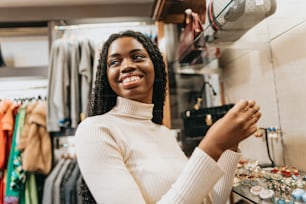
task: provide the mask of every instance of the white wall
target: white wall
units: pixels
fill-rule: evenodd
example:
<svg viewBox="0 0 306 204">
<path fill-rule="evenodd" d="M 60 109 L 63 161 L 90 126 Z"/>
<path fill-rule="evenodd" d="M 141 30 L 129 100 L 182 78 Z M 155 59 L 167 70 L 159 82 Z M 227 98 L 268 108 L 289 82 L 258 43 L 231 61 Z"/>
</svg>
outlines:
<svg viewBox="0 0 306 204">
<path fill-rule="evenodd" d="M 304 11 L 306 4 L 305 0 L 277 0 L 277 8 L 276 13 L 254 27 L 237 41 L 223 48 L 221 62 L 224 72 L 223 71 L 226 99 L 230 102 L 234 102 L 241 98 L 254 99 L 259 103 L 263 115 L 259 123 L 259 127 L 266 127 L 275 126 L 283 130 L 284 148 L 282 152 L 282 146 L 280 141 L 274 141 L 273 146 L 273 157 L 277 164 L 281 165 L 284 159 L 286 165 L 293 166 L 306 171 L 306 165 L 304 155 L 306 155 L 306 127 L 304 124 L 306 121 L 306 93 L 305 88 L 306 74 L 305 70 L 306 62 L 306 14 Z M 269 162 L 267 155 L 264 140 L 257 138 L 251 137 L 240 144 L 243 155 L 248 158 L 257 159 L 262 163 Z"/>
<path fill-rule="evenodd" d="M 39 66 L 48 66 L 48 36 L 15 36 L 13 37 L 0 37 L 1 50 L 7 66 L 12 67 L 16 67 Z"/>
<path fill-rule="evenodd" d="M 0 36 L 1 51 L 5 62 L 7 67 L 14 69 L 14 72 L 18 73 L 18 69 L 22 69 L 24 67 L 44 67 L 48 66 L 48 36 L 38 36 L 40 35 L 27 36 L 17 35 L 12 37 Z M 30 97 L 35 97 L 39 96 L 44 97 L 47 95 L 47 79 L 40 77 L 23 77 L 21 76 L 17 78 L 16 77 L 6 78 L 7 77 L 2 78 L 0 77 L 0 99 L 5 99 L 3 98 L 12 99 Z"/>
</svg>

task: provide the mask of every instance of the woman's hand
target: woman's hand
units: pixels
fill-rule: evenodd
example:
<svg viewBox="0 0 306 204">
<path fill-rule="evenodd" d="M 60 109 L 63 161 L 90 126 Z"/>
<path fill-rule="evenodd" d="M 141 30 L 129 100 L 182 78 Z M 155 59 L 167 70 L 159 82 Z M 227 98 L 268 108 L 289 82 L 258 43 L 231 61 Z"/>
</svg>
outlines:
<svg viewBox="0 0 306 204">
<path fill-rule="evenodd" d="M 235 147 L 238 147 L 239 142 L 240 142 L 256 132 L 257 128 L 256 124 L 260 117 L 261 117 L 261 113 L 259 111 L 260 107 L 253 100 L 249 101 L 245 100 L 241 100 L 231 109 L 228 112 L 225 116 L 214 123 L 200 143 L 199 148 L 203 150 L 215 160 L 217 161 L 223 152 L 228 149 Z"/>
</svg>

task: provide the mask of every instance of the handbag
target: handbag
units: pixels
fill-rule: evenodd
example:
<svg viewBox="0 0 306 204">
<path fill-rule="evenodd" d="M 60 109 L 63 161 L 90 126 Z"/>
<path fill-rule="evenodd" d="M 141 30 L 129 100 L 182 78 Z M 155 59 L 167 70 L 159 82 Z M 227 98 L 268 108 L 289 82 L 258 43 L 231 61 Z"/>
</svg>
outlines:
<svg viewBox="0 0 306 204">
<path fill-rule="evenodd" d="M 186 155 L 190 156 L 194 149 L 200 142 L 203 138 L 209 129 L 214 123 L 225 115 L 235 104 L 231 103 L 219 106 L 207 107 L 201 107 L 202 100 L 202 96 L 199 96 L 196 103 L 193 107 L 186 110 L 181 113 L 181 117 L 183 121 L 182 140 L 182 148 Z M 207 82 L 204 83 L 201 89 L 201 95 L 203 91 Z M 214 96 L 216 92 L 212 89 Z"/>
<path fill-rule="evenodd" d="M 184 138 L 191 137 L 195 138 L 196 137 L 204 137 L 204 136 L 208 130 L 214 123 L 225 115 L 229 109 L 230 109 L 235 105 L 233 104 L 225 104 L 225 105 L 210 107 L 195 109 L 189 109 L 184 111 L 181 115 L 181 116 L 183 120 L 183 126 Z"/>
<path fill-rule="evenodd" d="M 185 25 L 181 33 L 179 42 L 178 51 L 178 58 L 180 63 L 193 63 L 191 62 L 197 58 L 197 57 L 201 55 L 202 51 L 206 49 L 206 45 L 205 40 L 204 31 L 201 20 L 198 14 L 194 12 L 193 12 L 189 9 L 188 8 L 185 12 Z"/>
<path fill-rule="evenodd" d="M 235 105 L 233 104 L 226 104 L 226 105 L 211 107 L 195 109 L 189 109 L 180 114 L 183 120 L 182 148 L 186 156 L 190 156 L 194 150 L 198 145 L 205 135 L 211 126 L 218 120 L 224 116 L 227 112 L 229 110 Z"/>
</svg>

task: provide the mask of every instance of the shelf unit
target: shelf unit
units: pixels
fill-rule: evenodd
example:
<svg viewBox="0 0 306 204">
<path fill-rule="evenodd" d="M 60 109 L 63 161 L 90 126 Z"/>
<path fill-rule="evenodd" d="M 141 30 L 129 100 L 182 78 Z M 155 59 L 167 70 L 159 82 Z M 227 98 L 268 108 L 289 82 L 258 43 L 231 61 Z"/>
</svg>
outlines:
<svg viewBox="0 0 306 204">
<path fill-rule="evenodd" d="M 0 78 L 4 78 L 19 77 L 23 77 L 21 78 L 28 77 L 38 77 L 47 78 L 48 72 L 48 67 L 46 66 L 36 66 L 34 67 L 17 67 L 19 68 L 13 67 L 4 67 L 0 68 Z"/>
</svg>

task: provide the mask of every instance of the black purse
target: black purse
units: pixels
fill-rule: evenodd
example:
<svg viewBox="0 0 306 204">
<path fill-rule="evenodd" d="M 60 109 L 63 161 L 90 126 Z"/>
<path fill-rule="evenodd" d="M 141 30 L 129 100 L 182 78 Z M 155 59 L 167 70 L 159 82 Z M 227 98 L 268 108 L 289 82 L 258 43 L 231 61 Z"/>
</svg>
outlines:
<svg viewBox="0 0 306 204">
<path fill-rule="evenodd" d="M 192 108 L 188 109 L 181 113 L 181 117 L 183 121 L 182 139 L 182 148 L 186 155 L 190 156 L 194 149 L 199 143 L 203 138 L 209 129 L 214 123 L 225 115 L 234 105 L 232 103 L 219 106 L 209 107 L 201 107 L 202 98 L 203 97 L 199 96 L 197 102 Z M 201 90 L 201 93 L 206 84 L 205 82 Z M 215 92 L 212 88 L 214 94 L 215 96 Z"/>
<path fill-rule="evenodd" d="M 203 137 L 211 126 L 215 122 L 221 118 L 226 114 L 228 110 L 232 108 L 234 104 L 226 104 L 226 105 L 211 107 L 195 109 L 190 109 L 185 111 L 181 114 L 182 120 L 183 118 L 184 136 L 185 138 L 190 137 Z"/>
</svg>

